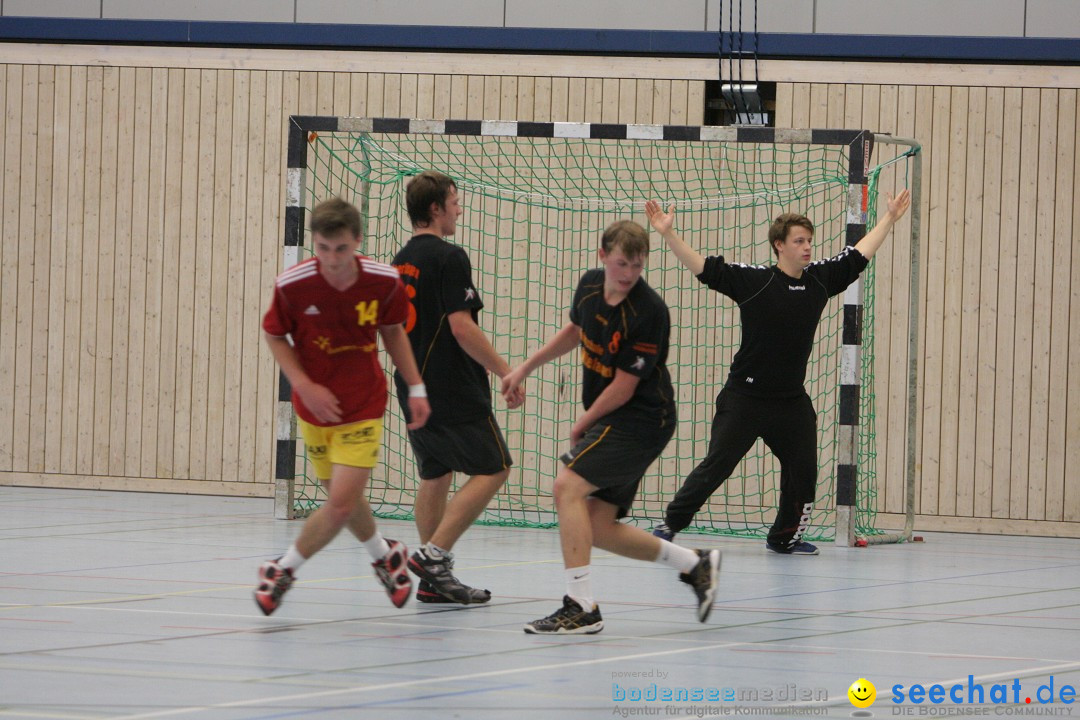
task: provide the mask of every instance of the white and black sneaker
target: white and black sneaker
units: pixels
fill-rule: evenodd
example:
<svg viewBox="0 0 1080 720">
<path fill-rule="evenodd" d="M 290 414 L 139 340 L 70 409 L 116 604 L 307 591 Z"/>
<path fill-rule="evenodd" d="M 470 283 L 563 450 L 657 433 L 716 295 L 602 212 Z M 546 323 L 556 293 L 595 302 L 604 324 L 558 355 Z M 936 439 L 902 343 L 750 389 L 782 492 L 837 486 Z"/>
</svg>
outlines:
<svg viewBox="0 0 1080 720">
<path fill-rule="evenodd" d="M 697 616 L 700 622 L 704 623 L 708 619 L 715 598 L 721 561 L 721 554 L 718 549 L 711 550 L 695 550 L 700 558 L 696 566 L 688 573 L 680 574 L 679 579 L 683 582 L 691 586 L 698 600 Z"/>
<path fill-rule="evenodd" d="M 590 611 L 586 612 L 579 603 L 568 596 L 564 596 L 562 607 L 549 616 L 530 622 L 524 626 L 524 632 L 530 634 L 594 634 L 600 632 L 603 628 L 603 622 L 598 606 L 594 605 Z"/>
</svg>

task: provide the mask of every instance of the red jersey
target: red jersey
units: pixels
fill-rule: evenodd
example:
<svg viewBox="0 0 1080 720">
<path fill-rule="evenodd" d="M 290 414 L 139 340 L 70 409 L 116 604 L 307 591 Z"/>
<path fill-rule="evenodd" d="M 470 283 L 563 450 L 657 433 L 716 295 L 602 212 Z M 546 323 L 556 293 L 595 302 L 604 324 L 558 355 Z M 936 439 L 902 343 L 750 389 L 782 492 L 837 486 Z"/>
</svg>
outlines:
<svg viewBox="0 0 1080 720">
<path fill-rule="evenodd" d="M 356 259 L 359 273 L 353 285 L 342 291 L 333 288 L 320 273 L 317 259 L 311 258 L 285 271 L 277 277 L 272 302 L 263 320 L 263 330 L 273 336 L 290 335 L 302 367 L 313 381 L 328 388 L 338 399 L 342 412 L 341 424 L 379 418 L 384 415 L 387 399 L 387 383 L 377 355 L 377 333 L 379 326 L 398 324 L 405 321 L 409 304 L 397 272 L 393 267 L 358 255 Z M 299 417 L 314 425 L 328 425 L 317 420 L 293 390 L 292 401 Z"/>
</svg>

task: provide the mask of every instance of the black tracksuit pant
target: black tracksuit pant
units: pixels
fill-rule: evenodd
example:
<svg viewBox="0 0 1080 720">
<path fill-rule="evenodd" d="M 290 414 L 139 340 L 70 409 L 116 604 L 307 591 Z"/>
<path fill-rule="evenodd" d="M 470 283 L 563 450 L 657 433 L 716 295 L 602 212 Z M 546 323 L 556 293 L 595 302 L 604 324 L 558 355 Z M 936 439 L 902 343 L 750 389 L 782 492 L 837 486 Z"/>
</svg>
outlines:
<svg viewBox="0 0 1080 720">
<path fill-rule="evenodd" d="M 779 461 L 781 468 L 779 509 L 767 539 L 770 544 L 785 547 L 799 540 L 809 524 L 809 517 L 815 497 L 817 476 L 817 438 L 816 413 L 807 394 L 791 398 L 771 399 L 742 395 L 725 388 L 718 394 L 707 456 L 687 477 L 666 511 L 666 523 L 672 531 L 678 532 L 690 525 L 694 516 L 731 474 L 760 436 Z"/>
</svg>

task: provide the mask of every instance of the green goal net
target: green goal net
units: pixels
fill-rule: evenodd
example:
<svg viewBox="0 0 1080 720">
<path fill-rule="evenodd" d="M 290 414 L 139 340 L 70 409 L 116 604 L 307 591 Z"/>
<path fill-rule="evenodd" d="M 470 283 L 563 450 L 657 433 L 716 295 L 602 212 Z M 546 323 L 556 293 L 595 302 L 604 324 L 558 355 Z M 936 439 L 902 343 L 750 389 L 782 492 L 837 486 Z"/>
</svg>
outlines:
<svg viewBox="0 0 1080 720">
<path fill-rule="evenodd" d="M 649 228 L 642 206 L 648 198 L 677 206 L 676 227 L 698 251 L 746 264 L 772 264 L 773 256 L 764 236 L 768 223 L 781 212 L 802 212 L 815 223 L 815 258 L 829 257 L 842 249 L 851 230 L 853 205 L 866 207 L 866 180 L 852 182 L 853 131 L 807 131 L 786 138 L 769 128 L 751 137 L 731 129 L 557 124 L 463 123 L 459 133 L 447 123 L 295 117 L 289 164 L 294 221 L 302 228 L 303 210 L 337 194 L 361 207 L 365 224 L 363 254 L 388 263 L 411 234 L 403 193 L 410 176 L 428 168 L 454 178 L 465 210 L 454 239 L 471 255 L 475 283 L 484 301 L 480 326 L 513 367 L 534 351 L 565 322 L 574 287 L 582 272 L 598 265 L 597 246 L 602 229 L 617 219 L 632 219 Z M 739 313 L 733 302 L 697 282 L 651 232 L 653 244 L 644 277 L 665 299 L 673 315 L 669 362 L 680 417 L 675 437 L 642 481 L 630 521 L 648 527 L 657 522 L 685 476 L 706 454 L 715 401 L 740 342 Z M 522 409 L 507 411 L 493 384 L 496 412 L 515 462 L 509 481 L 479 521 L 535 527 L 555 524 L 551 486 L 574 419 L 581 411 L 579 355 L 571 353 L 537 371 L 527 383 L 528 400 Z M 818 491 L 809 538 L 833 538 L 838 464 L 843 464 L 841 373 L 845 300 L 842 295 L 825 307 L 805 383 L 818 414 Z M 762 537 L 773 520 L 779 492 L 779 465 L 760 440 L 699 515 L 691 531 Z M 410 518 L 418 477 L 396 401 L 390 400 L 382 460 L 373 475 L 369 496 L 378 516 Z M 876 486 L 872 335 L 864 332 L 858 371 L 857 416 L 866 420 L 854 427 L 857 461 L 856 528 L 860 534 L 873 533 Z M 323 498 L 317 482 L 309 476 L 301 444 L 294 444 L 296 461 L 290 501 L 298 515 L 308 511 Z M 872 328 L 873 266 L 863 277 L 863 325 Z M 294 260 L 308 256 L 306 230 L 296 230 Z M 847 133 L 840 142 L 827 133 Z"/>
</svg>

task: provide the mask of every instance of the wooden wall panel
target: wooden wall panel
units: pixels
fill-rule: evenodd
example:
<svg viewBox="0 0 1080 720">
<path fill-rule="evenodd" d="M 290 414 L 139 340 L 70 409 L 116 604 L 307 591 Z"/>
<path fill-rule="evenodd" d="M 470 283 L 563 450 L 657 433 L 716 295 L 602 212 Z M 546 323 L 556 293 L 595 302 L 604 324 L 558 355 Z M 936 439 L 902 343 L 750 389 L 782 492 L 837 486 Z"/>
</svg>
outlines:
<svg viewBox="0 0 1080 720">
<path fill-rule="evenodd" d="M 1069 323 L 1072 277 L 1063 271 L 1072 267 L 1076 255 L 1074 234 L 1079 228 L 1073 225 L 1072 217 L 1080 187 L 1076 183 L 1077 91 L 1062 89 L 1059 93 L 1055 148 L 1056 172 L 1053 235 L 1051 329 L 1048 356 L 1057 361 L 1050 363 L 1048 417 L 1047 463 L 1045 473 L 1047 481 L 1046 501 L 1047 519 L 1057 521 L 1065 520 L 1065 502 L 1068 471 L 1075 471 L 1075 465 L 1070 467 L 1069 446 L 1076 443 L 1076 430 L 1068 426 L 1068 378 L 1069 364 L 1061 360 L 1070 356 L 1069 337 Z"/>
<path fill-rule="evenodd" d="M 1080 353 L 1075 352 L 1075 348 L 1080 347 L 1080 283 L 1070 281 L 1070 291 L 1067 301 L 1069 305 L 1068 348 L 1068 393 L 1066 432 L 1066 457 L 1065 461 L 1063 517 L 1066 522 L 1080 522 L 1080 483 L 1075 482 L 1076 470 L 1080 465 Z M 1073 167 L 1073 190 L 1071 203 L 1072 207 L 1072 234 L 1064 237 L 1073 244 L 1071 278 L 1080 278 L 1080 254 L 1075 247 L 1075 235 L 1080 229 L 1080 203 L 1075 202 L 1080 182 L 1080 143 L 1076 143 Z M 1080 92 L 1075 92 L 1076 100 L 1075 127 L 1080 125 Z"/>
<path fill-rule="evenodd" d="M 995 398 L 995 438 L 992 483 L 992 500 L 991 517 L 1006 518 L 1010 516 L 1010 480 L 1012 471 L 1013 355 L 1014 346 L 1018 243 L 1017 234 L 1020 181 L 1018 170 L 1019 166 L 1021 131 L 1021 90 L 1009 87 L 1004 94 L 1004 121 L 1002 137 L 1002 181 L 1000 186 L 999 265 L 997 328 Z"/>
<path fill-rule="evenodd" d="M 8 407 L 0 415 L 0 472 L 14 469 L 14 455 L 16 444 L 15 427 L 18 414 L 27 411 L 25 407 L 20 408 L 15 401 L 15 367 L 19 287 L 18 282 L 19 264 L 18 208 L 16 203 L 5 202 L 1 218 L 3 231 L 0 273 L 0 397 L 6 400 Z M 5 66 L 3 76 L 5 107 L 3 122 L 3 194 L 5 198 L 17 196 L 19 181 L 19 136 L 21 129 L 22 87 L 22 68 L 18 66 Z"/>
<path fill-rule="evenodd" d="M 259 321 L 279 265 L 287 116 L 291 113 L 698 124 L 703 118 L 704 84 L 698 72 L 659 72 L 679 65 L 637 61 L 612 65 L 464 57 L 440 65 L 418 55 L 394 65 L 379 55 L 369 69 L 313 56 L 288 66 L 257 50 L 218 54 L 214 60 L 161 48 L 160 61 L 139 62 L 140 50 L 78 50 L 67 46 L 48 63 L 7 64 L 0 70 L 0 153 L 4 162 L 0 250 L 0 483 L 271 495 L 277 372 L 259 333 Z M 924 76 L 822 65 L 823 73 L 808 74 L 792 63 L 763 63 L 763 80 L 778 79 L 776 123 L 781 127 L 865 127 L 921 140 L 924 158 L 919 315 L 918 511 L 928 527 L 1080 536 L 1080 492 L 1072 481 L 1080 462 L 1080 283 L 1080 256 L 1072 236 L 1080 223 L 1080 149 L 1076 144 L 1078 94 L 1068 70 L 1029 69 L 1030 81 L 1004 88 L 1001 73 L 925 69 L 924 85 L 889 84 Z M 903 504 L 909 251 L 901 241 L 906 221 L 877 258 L 876 367 L 879 507 L 886 523 L 895 522 Z M 716 381 L 714 366 L 679 381 Z M 511 63 L 553 74 L 504 72 Z M 902 179 L 888 176 L 881 189 L 896 190 Z"/>
<path fill-rule="evenodd" d="M 977 517 L 990 517 L 993 512 L 993 503 L 996 420 L 996 390 L 999 373 L 1003 372 L 996 362 L 998 339 L 999 284 L 1003 279 L 999 277 L 1002 259 L 999 244 L 1000 226 L 1002 221 L 1001 188 L 1003 165 L 1004 89 L 987 87 L 984 114 L 985 135 L 981 189 L 983 203 L 978 246 L 980 261 L 978 352 L 977 357 L 978 374 L 974 466 L 977 483 L 973 513 Z M 977 247 L 973 238 L 969 246 Z"/>
<path fill-rule="evenodd" d="M 45 424 L 43 438 L 61 437 L 64 413 L 63 400 L 64 377 L 68 363 L 65 358 L 66 269 L 71 260 L 67 251 L 67 204 L 69 181 L 70 114 L 69 107 L 71 96 L 71 67 L 56 67 L 54 78 L 54 97 L 52 126 L 53 146 L 50 150 L 53 166 L 52 174 L 53 184 L 50 193 L 50 256 L 48 336 L 46 363 L 48 367 L 44 396 L 45 402 Z M 63 453 L 54 451 L 45 453 L 43 473 L 60 473 Z M 0 72 L 0 83 L 5 75 Z"/>
<path fill-rule="evenodd" d="M 1076 452 L 1071 452 L 1068 401 L 1069 366 L 1060 359 L 1074 354 L 1065 349 L 1075 333 L 1075 291 L 1065 287 L 1073 264 L 1076 160 L 1076 89 L 899 86 L 897 95 L 866 85 L 845 88 L 842 123 L 849 127 L 868 127 L 922 140 L 924 147 L 924 256 L 921 269 L 920 343 L 921 347 L 919 488 L 917 506 L 923 522 L 938 528 L 1076 535 L 1059 523 L 1068 521 L 1065 497 L 1076 498 L 1067 479 L 1075 472 Z M 876 353 L 894 369 L 877 366 L 879 465 L 886 514 L 898 513 L 903 465 L 900 440 L 903 418 L 900 390 L 907 370 L 896 363 L 905 332 L 895 311 L 905 312 L 900 279 L 908 275 L 885 250 L 877 259 L 877 323 L 886 320 L 894 335 L 884 337 L 878 329 Z M 833 87 L 799 83 L 778 87 L 778 126 L 803 125 L 801 117 L 836 119 L 842 104 Z"/>
</svg>

